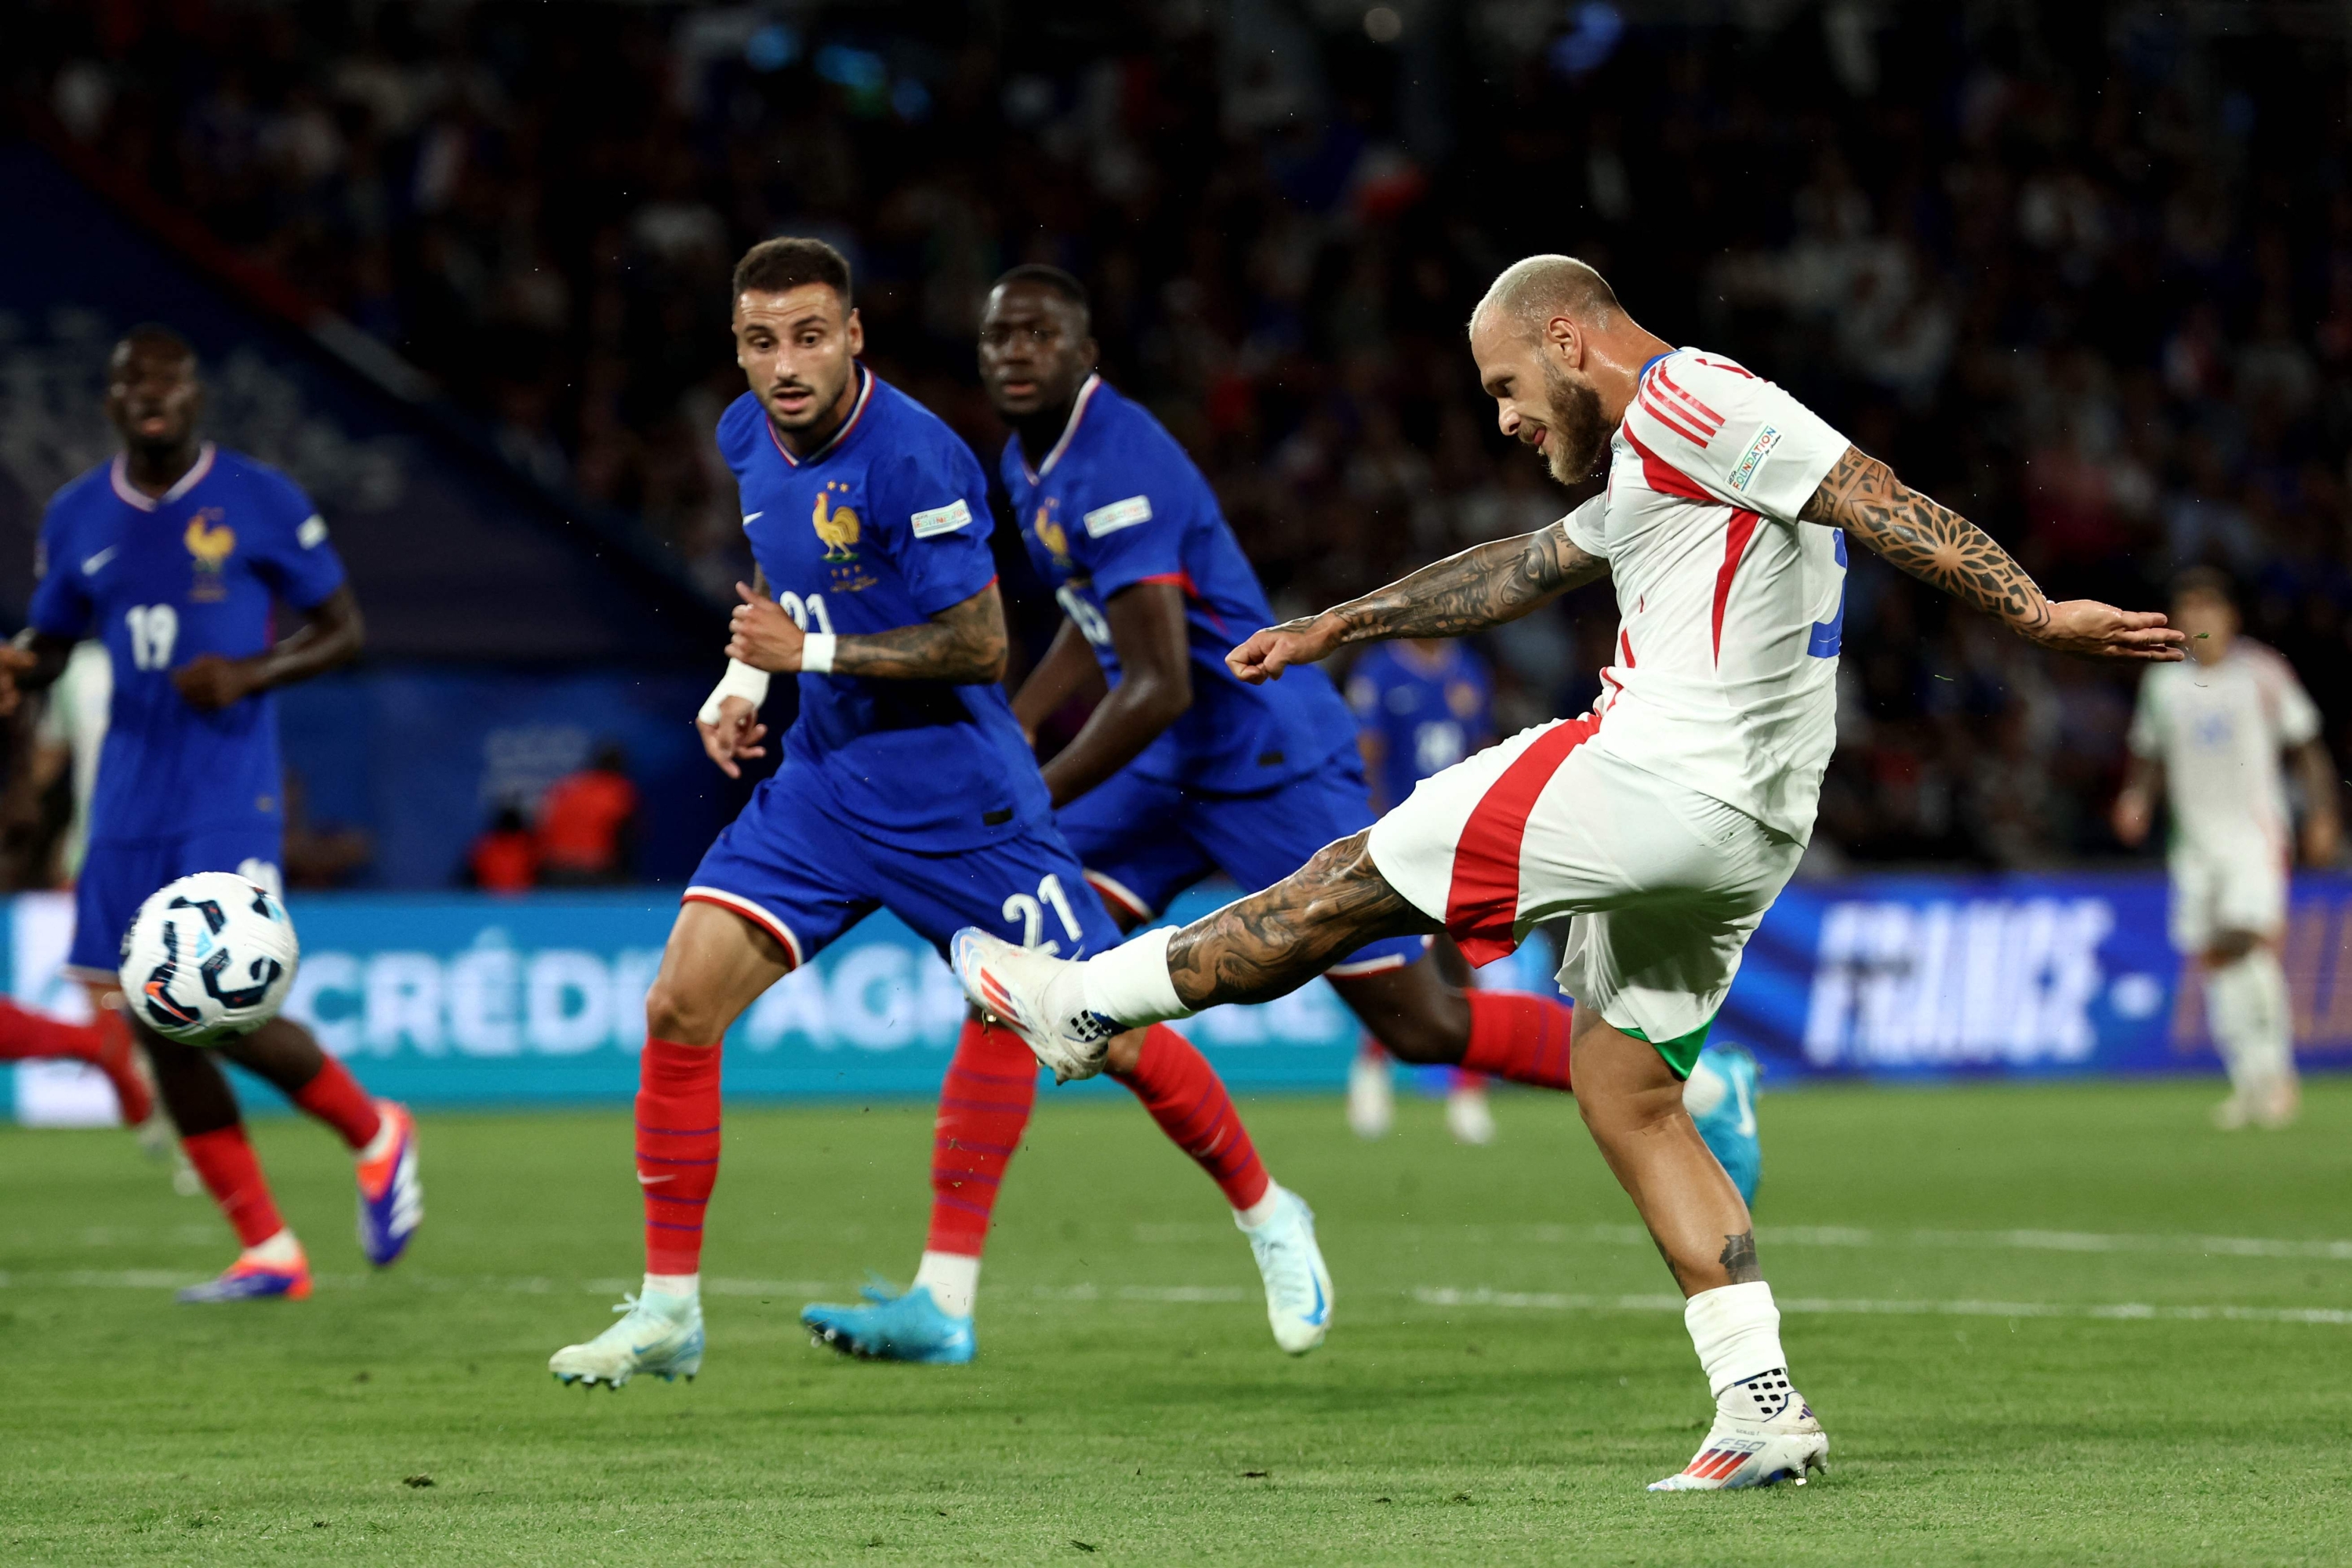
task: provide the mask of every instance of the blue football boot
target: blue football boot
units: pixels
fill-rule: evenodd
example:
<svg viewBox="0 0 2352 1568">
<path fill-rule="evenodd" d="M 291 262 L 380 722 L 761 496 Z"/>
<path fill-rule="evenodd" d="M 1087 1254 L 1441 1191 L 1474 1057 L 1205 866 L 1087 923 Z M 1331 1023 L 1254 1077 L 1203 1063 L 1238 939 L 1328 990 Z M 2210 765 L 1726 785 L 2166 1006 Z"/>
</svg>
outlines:
<svg viewBox="0 0 2352 1568">
<path fill-rule="evenodd" d="M 1701 1136 L 1738 1188 L 1743 1202 L 1752 1205 L 1760 1176 L 1761 1151 L 1756 1106 L 1759 1094 L 1759 1071 L 1753 1057 L 1740 1046 L 1708 1046 L 1703 1049 L 1685 1085 L 1685 1102 Z"/>
<path fill-rule="evenodd" d="M 977 1348 L 971 1317 L 949 1315 L 938 1306 L 929 1287 L 919 1285 L 897 1294 L 878 1279 L 862 1289 L 866 1306 L 813 1304 L 803 1309 L 800 1320 L 812 1331 L 813 1342 L 856 1357 L 931 1364 L 964 1364 L 972 1361 Z"/>
</svg>

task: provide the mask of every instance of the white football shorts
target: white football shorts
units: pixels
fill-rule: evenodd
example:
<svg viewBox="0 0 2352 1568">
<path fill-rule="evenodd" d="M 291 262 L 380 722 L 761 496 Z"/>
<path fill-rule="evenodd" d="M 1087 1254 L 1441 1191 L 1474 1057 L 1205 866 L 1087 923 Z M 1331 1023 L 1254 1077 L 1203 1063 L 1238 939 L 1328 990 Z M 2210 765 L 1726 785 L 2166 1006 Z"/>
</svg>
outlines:
<svg viewBox="0 0 2352 1568">
<path fill-rule="evenodd" d="M 1564 991 L 1612 1026 L 1651 1042 L 1678 1075 L 1686 1075 L 1737 973 L 1746 942 L 1795 868 L 1803 846 L 1729 805 L 1587 744 L 1601 721 L 1591 715 L 1536 727 L 1423 780 L 1409 798 L 1371 827 L 1369 852 L 1383 876 L 1412 905 L 1443 923 L 1475 965 L 1511 952 L 1536 924 L 1571 916 L 1559 979 Z"/>
<path fill-rule="evenodd" d="M 2285 845 L 2260 831 L 2251 831 L 2236 841 L 2179 841 L 2168 855 L 2170 883 L 2169 932 L 2176 950 L 2185 953 L 2202 953 L 2223 931 L 2242 931 L 2273 938 L 2284 933 L 2289 879 Z"/>
</svg>

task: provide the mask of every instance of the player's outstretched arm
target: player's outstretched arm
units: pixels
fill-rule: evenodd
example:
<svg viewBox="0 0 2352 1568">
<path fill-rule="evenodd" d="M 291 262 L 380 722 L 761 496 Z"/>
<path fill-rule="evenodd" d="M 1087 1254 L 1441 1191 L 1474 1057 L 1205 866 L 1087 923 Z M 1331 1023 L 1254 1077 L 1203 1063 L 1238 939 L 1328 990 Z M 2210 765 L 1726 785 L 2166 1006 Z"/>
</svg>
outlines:
<svg viewBox="0 0 2352 1568">
<path fill-rule="evenodd" d="M 2168 663 L 2182 658 L 2183 633 L 2168 628 L 2163 614 L 2127 612 L 2091 600 L 2052 602 L 2006 551 L 1974 524 L 1903 483 L 1885 464 L 1849 446 L 1798 515 L 1801 521 L 1844 529 L 1850 537 L 1906 573 L 2000 621 L 2029 640 L 2056 651 L 2084 657 Z"/>
<path fill-rule="evenodd" d="M 248 696 L 305 680 L 356 658 L 364 645 L 364 623 L 352 590 L 347 583 L 304 613 L 303 625 L 261 654 L 234 660 L 216 654 L 204 654 L 171 673 L 173 685 L 192 708 L 207 712 L 225 709 Z"/>
<path fill-rule="evenodd" d="M 1344 646 L 1390 638 L 1453 637 L 1518 618 L 1552 598 L 1606 574 L 1609 563 L 1579 548 L 1557 522 L 1528 535 L 1492 542 L 1451 556 L 1370 594 L 1313 616 L 1259 631 L 1226 657 L 1235 676 L 1255 685 L 1278 677 L 1289 665 L 1318 661 Z"/>
<path fill-rule="evenodd" d="M 993 582 L 979 592 L 919 623 L 874 634 L 806 634 L 765 591 L 738 583 L 740 603 L 734 611 L 728 657 L 770 673 L 824 673 L 868 679 L 982 683 L 1002 679 L 1006 661 L 1008 641 L 1001 599 Z"/>
</svg>

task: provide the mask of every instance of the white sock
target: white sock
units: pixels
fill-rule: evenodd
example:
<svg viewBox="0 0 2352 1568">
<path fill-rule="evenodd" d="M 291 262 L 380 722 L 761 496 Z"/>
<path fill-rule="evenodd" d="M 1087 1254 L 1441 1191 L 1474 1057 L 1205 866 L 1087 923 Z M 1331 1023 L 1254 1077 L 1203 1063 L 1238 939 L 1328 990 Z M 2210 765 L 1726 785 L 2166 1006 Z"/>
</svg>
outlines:
<svg viewBox="0 0 2352 1568">
<path fill-rule="evenodd" d="M 1127 1027 L 1190 1017 L 1191 1012 L 1178 997 L 1168 965 L 1167 952 L 1175 929 L 1163 927 L 1143 933 L 1116 948 L 1084 962 L 1078 971 L 1083 987 L 1083 1004 L 1087 1009 Z"/>
<path fill-rule="evenodd" d="M 1721 1414 L 1752 1419 L 1769 1419 L 1780 1413 L 1793 1396 L 1779 1335 L 1780 1317 L 1768 1282 L 1756 1280 L 1699 1292 L 1685 1302 L 1685 1322 Z"/>
<path fill-rule="evenodd" d="M 1272 1218 L 1277 1210 L 1282 1191 L 1278 1185 L 1269 1182 L 1266 1191 L 1260 1200 L 1247 1208 L 1234 1209 L 1236 1224 L 1244 1230 L 1254 1230 Z"/>
<path fill-rule="evenodd" d="M 389 1152 L 397 1135 L 398 1130 L 394 1118 L 387 1114 L 381 1116 L 379 1129 L 365 1146 L 356 1153 L 355 1160 L 362 1164 L 381 1159 Z"/>
<path fill-rule="evenodd" d="M 2270 1001 L 2258 957 L 2269 956 L 2260 948 L 2229 963 L 2210 966 L 2205 978 L 2210 1032 L 2227 1069 L 2233 1090 L 2242 1101 L 2251 1102 L 2260 1094 L 2269 1076 L 2267 1017 Z"/>
<path fill-rule="evenodd" d="M 641 1299 L 659 1297 L 689 1302 L 698 1298 L 698 1273 L 679 1275 L 667 1275 L 647 1273 L 644 1276 Z"/>
<path fill-rule="evenodd" d="M 1729 1092 L 1728 1082 L 1710 1066 L 1702 1061 L 1694 1066 L 1686 1080 L 1683 1099 L 1686 1112 L 1694 1118 L 1704 1118 L 1718 1108 Z"/>
<path fill-rule="evenodd" d="M 922 1255 L 912 1286 L 928 1289 L 940 1310 L 950 1316 L 969 1317 L 973 1314 L 981 1260 L 980 1257 L 926 1250 Z"/>
<path fill-rule="evenodd" d="M 2252 1044 L 2266 1078 L 2273 1083 L 2294 1077 L 2292 999 L 2278 953 L 2267 947 L 2257 947 L 2242 961 L 2252 977 L 2249 989 L 2258 999 L 2253 1023 Z"/>
<path fill-rule="evenodd" d="M 278 1268 L 296 1266 L 304 1261 L 304 1252 L 293 1232 L 289 1228 L 282 1228 L 260 1243 L 242 1249 L 239 1261 Z"/>
</svg>

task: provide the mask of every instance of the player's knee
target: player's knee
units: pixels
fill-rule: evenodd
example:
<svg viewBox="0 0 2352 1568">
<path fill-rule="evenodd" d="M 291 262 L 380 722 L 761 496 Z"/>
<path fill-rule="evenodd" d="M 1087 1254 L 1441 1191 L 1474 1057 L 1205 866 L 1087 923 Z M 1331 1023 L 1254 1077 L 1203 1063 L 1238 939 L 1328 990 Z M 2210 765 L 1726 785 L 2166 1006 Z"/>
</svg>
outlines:
<svg viewBox="0 0 2352 1568">
<path fill-rule="evenodd" d="M 707 996 L 678 984 L 665 974 L 657 977 L 646 996 L 646 1020 L 649 1037 L 684 1044 L 716 1044 L 730 1019 L 721 1019 Z"/>
<path fill-rule="evenodd" d="M 1581 1117 L 1595 1140 L 1606 1143 L 1634 1141 L 1688 1122 L 1678 1081 L 1668 1085 L 1627 1085 L 1589 1086 L 1580 1079 L 1576 1101 Z"/>
</svg>

